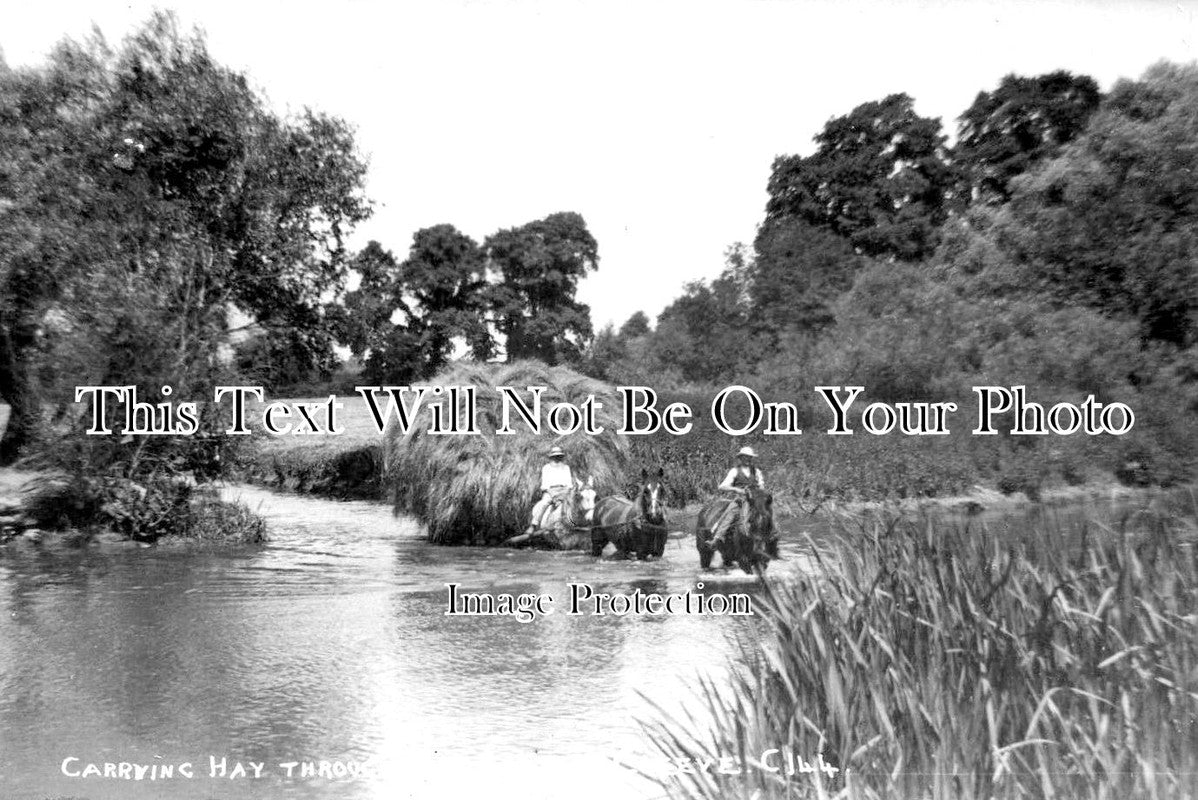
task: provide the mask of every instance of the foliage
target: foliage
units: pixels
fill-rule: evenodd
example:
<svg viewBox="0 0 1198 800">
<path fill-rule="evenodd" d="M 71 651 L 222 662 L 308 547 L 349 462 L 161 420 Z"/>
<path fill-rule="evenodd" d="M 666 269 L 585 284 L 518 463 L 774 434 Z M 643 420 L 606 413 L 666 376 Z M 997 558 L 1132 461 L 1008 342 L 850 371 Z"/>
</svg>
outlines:
<svg viewBox="0 0 1198 800">
<path fill-rule="evenodd" d="M 439 225 L 416 232 L 408 259 L 401 264 L 373 240 L 354 260 L 353 267 L 362 277 L 359 288 L 349 293 L 338 321 L 341 340 L 364 362 L 363 379 L 377 384 L 402 384 L 429 377 L 444 367 L 462 342 L 476 361 L 491 359 L 498 351 L 497 335 L 502 335 L 508 359 L 536 358 L 551 364 L 579 361 L 592 335 L 589 309 L 575 299 L 578 281 L 597 266 L 597 246 L 578 213 L 558 213 L 517 228 L 500 231 L 487 238 L 482 247 L 450 225 Z"/>
<path fill-rule="evenodd" d="M 865 260 L 856 254 L 847 240 L 831 231 L 794 218 L 767 221 L 759 230 L 754 247 L 756 258 L 750 295 L 753 303 L 753 318 L 758 325 L 775 333 L 792 332 L 818 334 L 833 322 L 832 306 L 838 296 L 848 289 Z"/>
<path fill-rule="evenodd" d="M 619 331 L 619 336 L 626 340 L 634 339 L 646 335 L 650 332 L 651 328 L 648 316 L 642 311 L 637 311 L 632 314 L 622 325 Z"/>
<path fill-rule="evenodd" d="M 228 316 L 235 307 L 249 313 L 272 334 L 285 333 L 307 359 L 327 357 L 331 335 L 325 308 L 345 277 L 341 239 L 369 210 L 360 193 L 365 169 L 345 123 L 308 111 L 294 121 L 276 118 L 239 74 L 213 62 L 200 35 L 181 36 L 171 15 L 157 14 L 115 52 L 97 37 L 83 44 L 65 41 L 42 67 L 0 73 L 0 144 L 7 156 L 0 175 L 0 393 L 14 408 L 0 460 L 11 460 L 41 423 L 41 397 L 69 398 L 68 387 L 46 380 L 66 377 L 68 384 L 138 382 L 127 367 L 183 390 L 205 385 L 229 336 Z M 83 348 L 97 355 L 82 373 L 62 368 Z M 147 347 L 151 364 L 136 358 Z"/>
<path fill-rule="evenodd" d="M 817 151 L 808 157 L 784 156 L 774 162 L 768 186 L 767 223 L 792 217 L 831 231 L 847 239 L 858 251 L 871 256 L 890 256 L 904 260 L 920 260 L 935 249 L 938 228 L 948 215 L 948 199 L 954 180 L 939 120 L 916 115 L 912 98 L 904 94 L 893 94 L 879 101 L 861 104 L 845 116 L 833 118 L 815 138 Z"/>
<path fill-rule="evenodd" d="M 234 365 L 237 371 L 249 384 L 261 386 L 271 395 L 295 393 L 292 387 L 301 386 L 315 382 L 327 382 L 331 377 L 333 365 L 336 359 L 331 347 L 322 355 L 315 353 L 311 345 L 298 337 L 282 331 L 279 335 L 261 334 L 252 336 L 234 346 Z"/>
<path fill-rule="evenodd" d="M 1006 75 L 995 90 L 979 92 L 972 105 L 960 116 L 958 138 L 953 150 L 953 158 L 958 163 L 963 180 L 962 193 L 965 198 L 1001 203 L 1009 199 L 1011 178 L 1026 172 L 1034 165 L 1057 154 L 1061 147 L 1082 133 L 1090 117 L 1098 107 L 1103 95 L 1092 78 L 1059 70 L 1034 77 Z"/>
<path fill-rule="evenodd" d="M 1198 342 L 1198 271 L 1194 267 L 1198 254 L 1198 189 L 1189 177 L 1198 172 L 1198 113 L 1198 67 L 1162 64 L 1150 69 L 1141 81 L 1119 83 L 1092 118 L 1086 130 L 1054 159 L 1014 183 L 1008 215 L 998 231 L 1000 241 L 1020 268 L 1028 289 L 1049 294 L 1059 305 L 1088 305 L 1111 315 L 1131 317 L 1140 323 L 1142 337 L 1185 347 Z"/>
<path fill-rule="evenodd" d="M 112 531 L 139 542 L 154 542 L 167 536 L 225 542 L 256 543 L 266 541 L 265 522 L 241 505 L 221 501 L 213 490 L 170 476 L 156 476 L 140 481 L 109 475 L 77 474 L 41 479 L 27 504 L 27 512 L 40 527 L 52 529 L 73 528 L 94 531 Z"/>
<path fill-rule="evenodd" d="M 342 499 L 382 499 L 384 495 L 382 481 L 382 460 L 380 448 L 375 444 L 347 448 L 327 443 L 285 449 L 271 448 L 258 448 L 239 459 L 236 469 L 238 478 L 282 490 Z"/>
<path fill-rule="evenodd" d="M 494 344 L 486 323 L 485 275 L 483 254 L 476 242 L 445 223 L 415 232 L 408 258 L 401 264 L 377 242 L 371 241 L 353 260 L 351 266 L 362 278 L 359 287 L 347 295 L 340 325 L 340 338 L 357 358 L 365 357 L 362 378 L 367 382 L 381 384 L 404 384 L 431 375 L 445 365 L 453 352 L 455 337 L 469 342 L 474 358 L 485 359 L 493 354 Z"/>
<path fill-rule="evenodd" d="M 818 575 L 770 588 L 763 607 L 768 632 L 759 645 L 747 645 L 728 690 L 704 681 L 701 691 L 709 722 L 662 717 L 649 731 L 667 757 L 733 756 L 743 768 L 738 776 L 696 771 L 664 780 L 663 785 L 676 797 L 864 797 L 1001 798 L 1191 796 L 1198 751 L 1198 564 L 1193 547 L 1198 530 L 1191 511 L 1183 517 L 1158 512 L 1133 517 L 1113 532 L 1093 527 L 1038 526 L 1018 531 L 969 530 L 940 519 L 845 519 L 824 545 L 811 545 Z M 768 750 L 784 747 L 811 762 L 819 756 L 840 770 L 836 776 L 768 772 L 760 759 Z"/>
<path fill-rule="evenodd" d="M 597 244 L 580 214 L 558 213 L 517 228 L 502 230 L 488 237 L 484 244 L 490 269 L 494 270 L 498 279 L 488 292 L 489 306 L 498 330 L 505 338 L 505 349 L 508 360 L 537 359 L 551 365 L 578 360 L 581 349 L 592 335 L 589 308 L 575 299 L 578 281 L 597 268 L 598 255 Z"/>
<path fill-rule="evenodd" d="M 651 375 L 650 384 L 658 388 L 676 388 L 681 385 L 706 384 L 730 378 L 755 363 L 768 344 L 754 320 L 753 293 L 755 267 L 746 248 L 735 244 L 726 252 L 726 265 L 721 275 L 709 284 L 701 281 L 687 283 L 682 295 L 660 313 L 655 330 L 636 337 L 625 338 L 608 376 L 619 382 L 642 383 Z"/>
</svg>

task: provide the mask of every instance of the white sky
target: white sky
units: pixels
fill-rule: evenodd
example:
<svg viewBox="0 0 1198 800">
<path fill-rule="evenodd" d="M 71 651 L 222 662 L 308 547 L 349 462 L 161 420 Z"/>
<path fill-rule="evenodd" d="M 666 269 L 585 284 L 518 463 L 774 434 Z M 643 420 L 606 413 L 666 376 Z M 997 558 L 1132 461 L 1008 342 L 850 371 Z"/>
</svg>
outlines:
<svg viewBox="0 0 1198 800">
<path fill-rule="evenodd" d="M 370 160 L 368 193 L 376 202 L 376 216 L 357 231 L 355 246 L 374 238 L 403 258 L 418 228 L 448 221 L 479 241 L 492 232 L 561 211 L 580 211 L 599 244 L 600 266 L 579 289 L 597 324 L 620 323 L 639 308 L 654 317 L 688 281 L 718 275 L 728 244 L 751 240 L 763 215 L 770 164 L 778 154 L 811 152 L 811 138 L 829 118 L 895 91 L 912 95 L 921 114 L 940 117 L 949 132 L 979 90 L 993 88 L 1005 73 L 1036 74 L 1061 68 L 1094 76 L 1105 90 L 1119 77 L 1137 77 L 1155 60 L 1191 61 L 1198 57 L 1198 2 L 701 2 L 568 2 L 232 2 L 173 3 L 184 24 L 202 26 L 218 60 L 244 70 L 281 111 L 310 106 L 341 116 L 357 127 L 359 144 Z M 36 63 L 62 35 L 82 36 L 94 21 L 112 42 L 148 16 L 152 2 L 16 2 L 0 0 L 0 45 L 10 65 Z"/>
</svg>

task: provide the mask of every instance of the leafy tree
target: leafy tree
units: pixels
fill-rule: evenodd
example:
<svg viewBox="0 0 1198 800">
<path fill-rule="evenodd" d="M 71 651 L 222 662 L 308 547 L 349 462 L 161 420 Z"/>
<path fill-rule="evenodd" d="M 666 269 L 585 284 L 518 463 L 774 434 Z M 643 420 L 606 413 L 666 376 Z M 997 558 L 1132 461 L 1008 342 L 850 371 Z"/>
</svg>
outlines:
<svg viewBox="0 0 1198 800">
<path fill-rule="evenodd" d="M 653 368 L 645 360 L 645 346 L 652 334 L 648 316 L 642 311 L 636 311 L 617 329 L 610 323 L 598 331 L 586 349 L 579 367 L 584 374 L 613 383 L 634 384 L 645 382 L 643 376 L 653 374 Z"/>
<path fill-rule="evenodd" d="M 1060 156 L 1013 182 L 1012 200 L 996 231 L 1002 245 L 1023 271 L 1026 286 L 1054 298 L 1058 304 L 1087 304 L 1115 316 L 1129 315 L 1140 321 L 1143 337 L 1186 347 L 1198 341 L 1198 189 L 1193 177 L 1198 173 L 1198 67 L 1158 64 L 1139 81 L 1121 81 L 1092 118 L 1085 132 L 1062 150 Z"/>
<path fill-rule="evenodd" d="M 60 375 L 75 383 L 169 382 L 178 389 L 205 385 L 228 340 L 228 312 L 239 307 L 271 332 L 287 332 L 311 359 L 328 354 L 331 331 L 326 307 L 345 277 L 342 236 L 370 211 L 360 192 L 365 169 L 345 123 L 310 112 L 287 122 L 269 112 L 241 75 L 213 62 L 200 35 L 181 36 L 169 14 L 159 14 L 114 52 L 101 39 L 60 44 L 41 68 L 0 71 L 0 147 L 7 156 L 0 168 L 0 395 L 14 408 L 0 448 L 0 461 L 12 461 L 40 428 L 42 390 L 36 377 Z M 75 352 L 90 352 L 95 359 L 80 365 Z M 83 371 L 65 369 L 73 360 Z"/>
<path fill-rule="evenodd" d="M 970 107 L 959 119 L 959 135 L 953 154 L 962 172 L 964 196 L 1005 203 L 1010 195 L 1009 185 L 1012 178 L 1027 171 L 1031 166 L 1058 153 L 1061 147 L 1080 135 L 1102 99 L 1097 83 L 1090 77 L 1061 70 L 1034 77 L 1007 75 L 993 92 L 980 92 Z"/>
<path fill-rule="evenodd" d="M 517 228 L 498 231 L 484 242 L 489 266 L 496 273 L 497 283 L 489 290 L 489 303 L 497 329 L 505 338 L 508 359 L 535 358 L 550 364 L 578 360 L 583 345 L 593 336 L 589 308 L 575 299 L 578 282 L 589 272 L 597 269 L 597 244 L 580 214 L 564 211 Z"/>
<path fill-rule="evenodd" d="M 467 342 L 476 358 L 487 359 L 495 347 L 485 319 L 485 279 L 482 253 L 477 243 L 446 223 L 415 232 L 408 259 L 398 264 L 393 255 L 373 240 L 353 259 L 352 268 L 362 276 L 359 287 L 347 295 L 344 316 L 340 325 L 341 339 L 357 357 L 365 356 L 363 378 L 374 383 L 403 383 L 431 376 L 447 362 L 459 338 Z"/>
<path fill-rule="evenodd" d="M 659 314 L 656 328 L 649 337 L 649 354 L 662 368 L 671 367 L 677 369 L 684 380 L 696 384 L 706 384 L 731 378 L 757 362 L 766 344 L 755 325 L 751 298 L 753 273 L 743 247 L 734 246 L 727 252 L 727 265 L 721 275 L 709 284 L 700 281 L 687 284 L 682 295 Z"/>
<path fill-rule="evenodd" d="M 401 284 L 404 295 L 410 299 L 401 307 L 407 310 L 411 319 L 410 326 L 420 333 L 427 373 L 432 374 L 442 367 L 453 349 L 453 339 L 460 336 L 467 342 L 475 359 L 485 360 L 494 353 L 494 343 L 486 321 L 485 293 L 486 279 L 483 252 L 475 241 L 449 225 L 439 225 L 416 232 L 409 257 L 401 266 Z"/>
<path fill-rule="evenodd" d="M 646 335 L 650 332 L 650 324 L 648 316 L 642 311 L 637 311 L 632 314 L 621 326 L 619 330 L 619 338 L 626 341 Z"/>
<path fill-rule="evenodd" d="M 328 381 L 332 371 L 328 366 L 318 369 L 312 362 L 312 351 L 307 343 L 285 335 L 281 337 L 260 333 L 234 345 L 234 363 L 238 373 L 250 380 L 253 384 L 263 386 L 268 393 L 276 395 L 304 384 L 309 381 Z M 322 358 L 321 362 L 331 364 L 335 355 L 330 353 L 327 359 Z"/>
<path fill-rule="evenodd" d="M 837 297 L 849 288 L 856 273 L 865 259 L 856 254 L 847 240 L 825 228 L 817 227 L 799 219 L 785 217 L 762 226 L 755 242 L 756 258 L 751 294 L 755 318 L 758 324 L 775 333 L 791 332 L 817 334 L 834 321 L 831 306 Z"/>
<path fill-rule="evenodd" d="M 767 225 L 791 217 L 846 237 L 854 248 L 867 255 L 919 261 L 935 249 L 938 228 L 946 218 L 954 179 L 938 119 L 921 117 L 914 112 L 912 99 L 904 94 L 893 94 L 880 101 L 862 104 L 845 116 L 832 119 L 815 138 L 817 149 L 810 157 L 784 156 L 775 160 L 768 186 Z"/>
<path fill-rule="evenodd" d="M 399 289 L 400 279 L 400 267 L 393 254 L 376 241 L 372 240 L 349 261 L 349 269 L 360 277 L 358 288 L 347 293 L 344 300 L 344 311 L 337 316 L 338 340 L 350 349 L 355 357 L 367 356 L 364 375 L 370 380 L 384 380 L 378 373 L 377 362 L 373 366 L 370 360 L 378 358 L 394 325 L 392 318 L 402 302 Z"/>
</svg>

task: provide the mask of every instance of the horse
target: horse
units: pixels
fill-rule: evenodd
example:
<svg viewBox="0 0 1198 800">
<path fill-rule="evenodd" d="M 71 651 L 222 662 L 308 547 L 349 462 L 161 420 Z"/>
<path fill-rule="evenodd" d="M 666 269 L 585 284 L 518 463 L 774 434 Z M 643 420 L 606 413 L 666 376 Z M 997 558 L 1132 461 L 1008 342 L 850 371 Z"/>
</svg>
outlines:
<svg viewBox="0 0 1198 800">
<path fill-rule="evenodd" d="M 702 569 L 710 569 L 713 553 L 720 552 L 723 566 L 727 567 L 736 562 L 746 574 L 766 570 L 770 560 L 778 557 L 778 537 L 774 527 L 771 493 L 750 486 L 746 491 L 743 506 L 734 499 L 718 498 L 707 503 L 700 512 L 696 525 L 696 544 Z M 713 544 L 714 531 L 722 525 L 726 528 L 721 543 Z"/>
<path fill-rule="evenodd" d="M 642 469 L 641 485 L 635 502 L 619 496 L 609 496 L 600 500 L 595 509 L 595 524 L 591 532 L 591 554 L 598 558 L 609 541 L 616 546 L 618 557 L 626 558 L 633 553 L 640 561 L 650 557 L 659 557 L 663 554 L 667 537 L 665 523 L 664 482 L 664 468 L 659 468 L 657 475 L 651 478 L 647 470 Z"/>
<path fill-rule="evenodd" d="M 539 530 L 527 535 L 531 541 L 555 549 L 579 549 L 594 521 L 596 492 L 592 475 L 585 483 L 576 479 L 573 487 L 563 492 L 544 513 Z M 508 540 L 509 545 L 525 539 L 521 536 Z"/>
</svg>

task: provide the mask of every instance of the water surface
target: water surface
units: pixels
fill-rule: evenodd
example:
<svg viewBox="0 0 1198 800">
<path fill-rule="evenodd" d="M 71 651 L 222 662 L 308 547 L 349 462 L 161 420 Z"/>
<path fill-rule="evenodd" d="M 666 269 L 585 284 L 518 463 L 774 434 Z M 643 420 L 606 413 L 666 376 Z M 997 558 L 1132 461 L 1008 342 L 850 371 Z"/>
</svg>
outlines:
<svg viewBox="0 0 1198 800">
<path fill-rule="evenodd" d="M 560 612 L 523 625 L 510 617 L 446 617 L 448 582 L 473 592 L 549 593 L 564 607 L 568 582 L 588 582 L 601 592 L 681 592 L 693 588 L 700 577 L 692 540 L 672 541 L 660 562 L 597 561 L 585 554 L 430 546 L 415 523 L 373 503 L 321 501 L 237 486 L 229 491 L 268 518 L 272 540 L 265 546 L 209 550 L 153 548 L 5 552 L 0 558 L 0 796 L 7 798 L 205 798 L 585 797 L 655 797 L 662 789 L 616 763 L 658 757 L 637 722 L 653 715 L 646 698 L 670 710 L 690 703 L 698 674 L 717 674 L 740 643 L 757 635 L 756 619 L 713 616 L 569 616 Z M 149 781 L 64 776 L 63 761 L 69 773 L 90 763 L 192 764 L 192 776 Z M 365 766 L 358 776 L 287 776 L 283 763 L 323 760 Z M 706 590 L 757 592 L 749 581 L 708 580 Z M 246 777 L 211 777 L 212 758 L 231 772 L 242 762 Z M 771 567 L 771 578 L 795 568 L 790 560 Z M 265 765 L 256 779 L 250 761 Z"/>
</svg>

